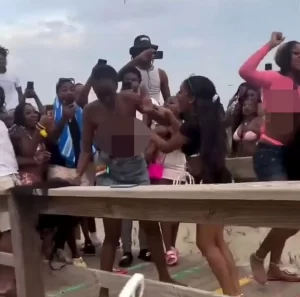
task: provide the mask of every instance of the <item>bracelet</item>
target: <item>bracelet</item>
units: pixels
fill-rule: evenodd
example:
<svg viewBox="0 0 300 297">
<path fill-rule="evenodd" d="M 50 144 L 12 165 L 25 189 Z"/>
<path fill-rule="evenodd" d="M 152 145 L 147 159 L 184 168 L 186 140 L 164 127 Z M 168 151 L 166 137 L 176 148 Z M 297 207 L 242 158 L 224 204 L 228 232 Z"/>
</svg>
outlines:
<svg viewBox="0 0 300 297">
<path fill-rule="evenodd" d="M 45 129 L 41 129 L 43 130 L 40 130 L 40 135 L 45 138 L 49 137 L 48 136 L 48 134 L 46 130 Z"/>
</svg>

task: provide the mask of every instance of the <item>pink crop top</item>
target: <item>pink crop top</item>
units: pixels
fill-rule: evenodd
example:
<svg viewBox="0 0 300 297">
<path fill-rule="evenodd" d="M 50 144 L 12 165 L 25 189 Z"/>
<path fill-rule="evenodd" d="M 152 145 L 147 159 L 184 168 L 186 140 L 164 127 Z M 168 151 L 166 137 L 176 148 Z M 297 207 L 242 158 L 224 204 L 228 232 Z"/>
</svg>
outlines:
<svg viewBox="0 0 300 297">
<path fill-rule="evenodd" d="M 300 92 L 299 88 L 295 89 L 293 80 L 286 76 L 281 75 L 279 72 L 273 71 L 261 71 L 257 70 L 258 65 L 269 52 L 271 49 L 268 43 L 249 58 L 242 66 L 239 71 L 240 76 L 248 83 L 257 87 L 262 88 L 263 94 L 263 108 L 268 113 L 289 113 L 300 112 L 300 100 L 299 96 Z M 275 139 L 271 138 L 264 133 L 265 129 L 263 126 L 261 136 L 260 138 L 268 141 L 275 145 L 282 145 L 282 143 Z"/>
</svg>

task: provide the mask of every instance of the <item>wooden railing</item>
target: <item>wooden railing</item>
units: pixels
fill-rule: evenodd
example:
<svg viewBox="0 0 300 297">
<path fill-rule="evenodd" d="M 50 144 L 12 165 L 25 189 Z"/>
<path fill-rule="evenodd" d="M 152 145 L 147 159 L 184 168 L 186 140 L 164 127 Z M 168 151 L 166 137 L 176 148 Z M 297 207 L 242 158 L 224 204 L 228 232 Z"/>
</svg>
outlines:
<svg viewBox="0 0 300 297">
<path fill-rule="evenodd" d="M 0 263 L 14 266 L 16 271 L 18 297 L 38 297 L 45 296 L 40 247 L 40 242 L 36 229 L 36 225 L 38 214 L 55 214 L 81 216 L 117 218 L 139 220 L 166 221 L 177 221 L 190 223 L 213 224 L 217 223 L 229 225 L 299 228 L 300 224 L 300 182 L 281 182 L 259 183 L 243 183 L 216 185 L 188 185 L 176 186 L 145 186 L 123 189 L 112 189 L 108 187 L 73 187 L 54 189 L 49 190 L 48 195 L 14 196 L 8 193 L 2 193 L 2 197 L 7 196 L 11 219 L 14 256 L 0 252 Z M 213 293 L 191 288 L 173 285 L 151 280 L 146 280 L 145 296 L 160 296 L 164 297 L 179 296 L 192 297 L 217 296 Z M 121 290 L 130 276 L 119 275 L 98 270 L 87 269 L 95 275 L 100 286 Z"/>
</svg>

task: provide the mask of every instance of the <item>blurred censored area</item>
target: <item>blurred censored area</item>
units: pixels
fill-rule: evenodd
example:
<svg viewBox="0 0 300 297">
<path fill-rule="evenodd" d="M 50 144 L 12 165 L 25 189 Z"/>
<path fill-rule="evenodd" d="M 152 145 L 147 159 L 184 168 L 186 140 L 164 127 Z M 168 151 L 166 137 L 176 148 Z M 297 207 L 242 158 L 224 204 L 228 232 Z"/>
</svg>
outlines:
<svg viewBox="0 0 300 297">
<path fill-rule="evenodd" d="M 126 158 L 135 156 L 139 155 L 144 152 L 149 143 L 150 133 L 150 129 L 141 121 L 135 118 L 118 116 L 114 116 L 106 120 L 104 124 L 98 127 L 95 137 L 97 141 L 97 145 L 100 150 L 108 154 L 112 157 L 119 158 Z"/>
</svg>

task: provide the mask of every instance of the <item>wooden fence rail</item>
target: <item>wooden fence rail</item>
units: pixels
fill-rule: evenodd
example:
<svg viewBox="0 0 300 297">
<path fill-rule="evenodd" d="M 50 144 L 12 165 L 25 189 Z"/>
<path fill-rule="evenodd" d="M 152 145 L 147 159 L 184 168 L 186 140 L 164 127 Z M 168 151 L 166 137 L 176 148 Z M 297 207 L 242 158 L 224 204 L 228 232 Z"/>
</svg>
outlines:
<svg viewBox="0 0 300 297">
<path fill-rule="evenodd" d="M 49 190 L 48 195 L 34 195 L 27 197 L 8 195 L 8 206 L 11 216 L 14 257 L 1 253 L 0 258 L 1 263 L 15 266 L 16 272 L 18 297 L 39 297 L 44 296 L 44 288 L 39 238 L 35 228 L 38 214 L 66 214 L 80 216 L 123 218 L 136 220 L 173 221 L 208 224 L 217 223 L 228 225 L 259 226 L 273 227 L 300 228 L 300 182 L 271 182 L 267 183 L 224 184 L 220 185 L 185 185 L 173 187 L 167 186 L 145 186 L 123 189 L 113 189 L 106 187 L 73 187 L 54 189 Z M 189 297 L 199 297 L 216 296 L 212 293 L 148 280 L 146 288 L 146 296 L 155 296 L 170 297 L 175 295 Z M 121 289 L 128 277 L 105 272 L 93 270 L 99 283 L 104 287 Z"/>
</svg>

